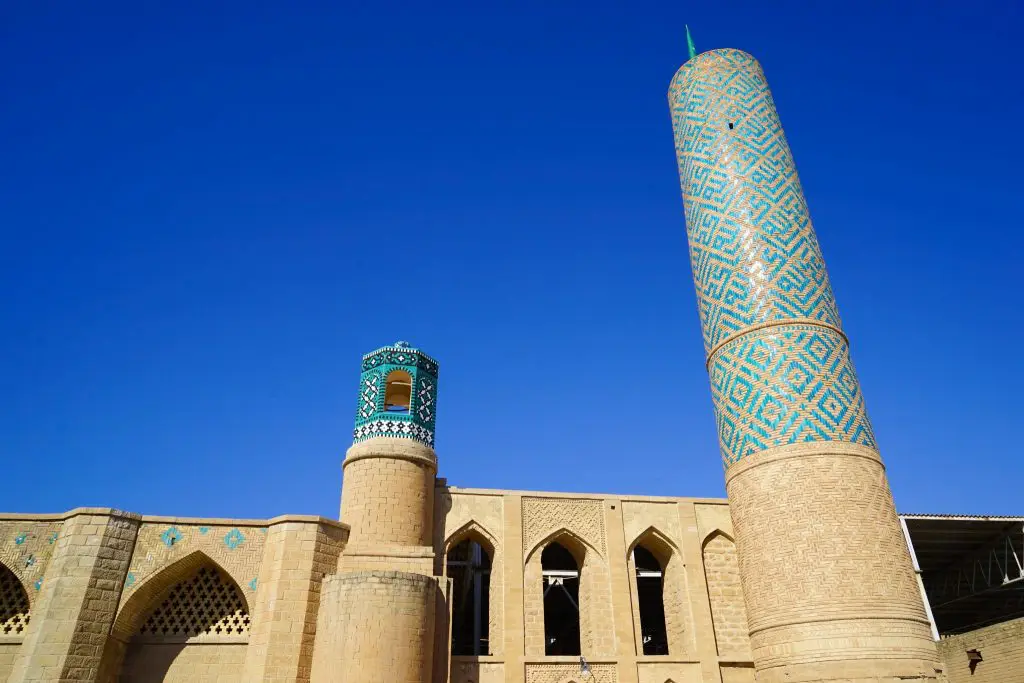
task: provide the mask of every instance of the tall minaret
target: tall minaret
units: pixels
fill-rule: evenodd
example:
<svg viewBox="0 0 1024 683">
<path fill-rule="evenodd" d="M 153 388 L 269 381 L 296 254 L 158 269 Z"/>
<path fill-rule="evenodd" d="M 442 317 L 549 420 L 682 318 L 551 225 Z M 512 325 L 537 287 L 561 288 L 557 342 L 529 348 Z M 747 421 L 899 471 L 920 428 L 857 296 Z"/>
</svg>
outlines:
<svg viewBox="0 0 1024 683">
<path fill-rule="evenodd" d="M 694 55 L 674 75 L 669 93 L 690 252 L 748 619 L 758 683 L 769 682 L 932 680 L 942 675 L 928 622 L 823 261 L 794 164 L 760 64 L 744 51 L 725 49 Z"/>
</svg>

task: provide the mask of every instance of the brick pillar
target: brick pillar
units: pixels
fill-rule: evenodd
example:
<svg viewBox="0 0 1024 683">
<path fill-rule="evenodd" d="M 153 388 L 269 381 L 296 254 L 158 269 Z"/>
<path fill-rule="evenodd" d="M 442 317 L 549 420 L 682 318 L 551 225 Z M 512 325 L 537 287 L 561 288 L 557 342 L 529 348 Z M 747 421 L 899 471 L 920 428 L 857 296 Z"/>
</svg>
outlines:
<svg viewBox="0 0 1024 683">
<path fill-rule="evenodd" d="M 504 655 L 504 683 L 523 683 L 525 675 L 523 660 L 526 652 L 524 609 L 524 580 L 522 522 L 522 497 L 515 494 L 505 494 L 503 501 L 503 510 L 505 567 L 503 571 L 504 581 L 504 642 L 502 651 Z"/>
<path fill-rule="evenodd" d="M 933 681 L 941 671 L 931 634 L 828 278 L 795 167 L 761 67 L 749 54 L 726 48 L 692 57 L 674 76 L 669 92 L 690 252 L 730 504 L 753 657 L 759 683 L 829 681 Z"/>
<path fill-rule="evenodd" d="M 310 681 L 313 650 L 322 581 L 325 575 L 335 571 L 340 552 L 347 538 L 348 528 L 341 523 L 318 517 L 298 515 L 276 517 L 269 522 L 263 560 L 258 578 L 249 645 L 246 654 L 243 680 L 270 683 L 296 683 Z"/>
<path fill-rule="evenodd" d="M 693 616 L 693 633 L 689 635 L 693 649 L 701 663 L 701 683 L 722 683 L 722 677 L 718 659 L 711 608 L 703 563 L 700 532 L 694 503 L 687 501 L 679 504 L 679 518 L 682 531 L 681 550 L 685 562 L 686 582 L 689 593 L 687 597 Z"/>
<path fill-rule="evenodd" d="M 53 681 L 90 683 L 96 680 L 105 643 L 113 623 L 141 519 L 139 515 L 103 508 L 80 508 L 70 512 L 63 526 L 42 584 L 23 644 L 15 661 L 9 683 L 17 683 Z"/>
<path fill-rule="evenodd" d="M 618 683 L 637 683 L 638 674 L 635 659 L 638 655 L 642 656 L 642 650 L 637 649 L 634 629 L 639 627 L 639 620 L 634 621 L 633 605 L 631 601 L 630 570 L 633 564 L 628 556 L 622 514 L 622 503 L 620 499 L 606 499 L 602 501 L 605 526 L 609 531 L 607 535 L 608 551 L 609 579 L 612 585 L 611 596 L 615 636 L 614 652 L 618 662 Z M 625 558 L 625 563 L 617 558 Z"/>
</svg>

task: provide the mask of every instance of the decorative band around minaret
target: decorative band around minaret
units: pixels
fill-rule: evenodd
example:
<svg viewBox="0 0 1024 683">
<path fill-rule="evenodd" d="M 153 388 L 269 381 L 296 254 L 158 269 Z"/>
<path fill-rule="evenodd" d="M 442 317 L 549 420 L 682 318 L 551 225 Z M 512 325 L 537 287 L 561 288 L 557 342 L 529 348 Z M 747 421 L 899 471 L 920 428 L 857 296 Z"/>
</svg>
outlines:
<svg viewBox="0 0 1024 683">
<path fill-rule="evenodd" d="M 682 66 L 672 80 L 669 92 L 691 258 L 724 467 L 771 447 L 810 441 L 844 441 L 875 448 L 875 442 L 823 260 L 791 154 L 762 69 L 754 57 L 733 48 L 701 53 Z"/>
</svg>

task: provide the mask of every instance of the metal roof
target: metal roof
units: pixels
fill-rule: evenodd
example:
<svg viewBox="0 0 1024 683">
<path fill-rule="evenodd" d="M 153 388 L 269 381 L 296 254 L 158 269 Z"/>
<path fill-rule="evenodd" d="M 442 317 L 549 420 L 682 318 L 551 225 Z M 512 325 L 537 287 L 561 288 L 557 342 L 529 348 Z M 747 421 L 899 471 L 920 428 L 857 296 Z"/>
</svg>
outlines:
<svg viewBox="0 0 1024 683">
<path fill-rule="evenodd" d="M 962 632 L 1024 615 L 1024 517 L 963 515 L 908 514 L 900 516 L 905 524 L 938 632 L 943 635 Z"/>
<path fill-rule="evenodd" d="M 898 515 L 905 519 L 948 520 L 996 521 L 1015 521 L 1024 522 L 1024 517 L 1020 516 L 1002 516 L 980 515 L 952 514 L 911 513 L 910 513 L 905 514 Z"/>
</svg>

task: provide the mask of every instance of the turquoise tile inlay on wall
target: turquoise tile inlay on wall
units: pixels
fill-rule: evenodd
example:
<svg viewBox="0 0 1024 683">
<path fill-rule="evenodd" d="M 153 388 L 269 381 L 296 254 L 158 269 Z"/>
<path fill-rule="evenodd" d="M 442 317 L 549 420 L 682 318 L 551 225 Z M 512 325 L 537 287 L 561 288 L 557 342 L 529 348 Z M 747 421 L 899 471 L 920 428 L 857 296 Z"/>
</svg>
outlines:
<svg viewBox="0 0 1024 683">
<path fill-rule="evenodd" d="M 770 447 L 805 441 L 841 440 L 873 447 L 875 443 L 824 263 L 792 157 L 762 69 L 754 58 L 740 50 L 724 49 L 701 54 L 684 64 L 672 80 L 669 95 L 690 252 L 724 465 Z"/>
</svg>

